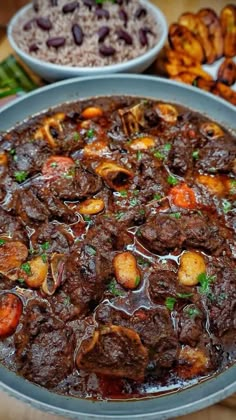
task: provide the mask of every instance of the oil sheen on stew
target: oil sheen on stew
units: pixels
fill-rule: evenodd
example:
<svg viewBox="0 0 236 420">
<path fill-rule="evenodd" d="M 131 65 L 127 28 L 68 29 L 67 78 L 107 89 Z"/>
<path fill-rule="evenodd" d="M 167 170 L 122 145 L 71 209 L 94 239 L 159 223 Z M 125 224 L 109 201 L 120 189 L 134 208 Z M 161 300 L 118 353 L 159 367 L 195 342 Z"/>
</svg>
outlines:
<svg viewBox="0 0 236 420">
<path fill-rule="evenodd" d="M 67 104 L 30 119 L 0 137 L 0 357 L 2 364 L 31 381 L 54 392 L 85 398 L 104 399 L 145 397 L 164 392 L 173 392 L 215 375 L 236 361 L 235 207 L 236 189 L 236 141 L 232 134 L 200 114 L 179 106 L 141 98 L 119 97 L 104 97 Z"/>
</svg>

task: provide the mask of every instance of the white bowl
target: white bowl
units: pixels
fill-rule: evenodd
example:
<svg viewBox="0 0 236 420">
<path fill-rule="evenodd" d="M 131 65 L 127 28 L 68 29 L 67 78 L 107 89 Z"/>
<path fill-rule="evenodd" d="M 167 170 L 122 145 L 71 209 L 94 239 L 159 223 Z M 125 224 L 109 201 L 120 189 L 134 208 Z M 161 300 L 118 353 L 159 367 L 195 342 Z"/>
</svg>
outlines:
<svg viewBox="0 0 236 420">
<path fill-rule="evenodd" d="M 54 64 L 44 61 L 35 58 L 18 47 L 12 35 L 13 28 L 17 23 L 18 19 L 22 17 L 32 6 L 31 4 L 24 7 L 15 14 L 8 26 L 8 38 L 12 47 L 22 60 L 22 61 L 26 63 L 31 70 L 42 78 L 48 81 L 56 81 L 78 76 L 82 76 L 105 75 L 109 73 L 141 73 L 153 63 L 157 55 L 164 45 L 167 37 L 168 28 L 166 20 L 160 9 L 147 1 L 142 1 L 156 19 L 159 29 L 159 38 L 156 45 L 145 53 L 138 57 L 128 61 L 116 64 L 99 67 L 76 67 Z"/>
</svg>

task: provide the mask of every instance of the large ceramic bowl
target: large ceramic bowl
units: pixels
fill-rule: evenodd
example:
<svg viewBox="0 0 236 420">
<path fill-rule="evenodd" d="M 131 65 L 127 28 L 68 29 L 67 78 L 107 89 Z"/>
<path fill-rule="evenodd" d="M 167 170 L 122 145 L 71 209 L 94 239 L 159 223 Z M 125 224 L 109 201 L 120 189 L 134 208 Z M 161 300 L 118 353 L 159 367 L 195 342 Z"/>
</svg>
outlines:
<svg viewBox="0 0 236 420">
<path fill-rule="evenodd" d="M 150 399 L 118 402 L 92 401 L 57 395 L 31 383 L 0 365 L 0 387 L 19 399 L 48 412 L 59 414 L 65 417 L 83 420 L 163 420 L 182 415 L 198 410 L 217 402 L 236 392 L 236 364 L 220 374 L 208 380 L 197 382 L 191 387 Z M 101 95 L 130 95 L 154 98 L 166 101 L 177 102 L 207 115 L 211 118 L 234 130 L 236 126 L 236 114 L 235 107 L 212 95 L 192 87 L 185 86 L 173 81 L 164 80 L 153 77 L 132 75 L 110 75 L 105 78 L 101 77 L 91 78 L 79 78 L 54 84 L 38 90 L 7 106 L 0 111 L 0 124 L 1 130 L 6 130 L 33 114 L 67 101 L 73 101 L 79 98 L 86 98 Z"/>
<path fill-rule="evenodd" d="M 152 16 L 154 16 L 158 24 L 159 38 L 155 46 L 144 54 L 133 59 L 123 62 L 117 64 L 99 67 L 73 67 L 55 64 L 40 60 L 33 57 L 29 54 L 19 48 L 12 35 L 13 29 L 18 22 L 18 21 L 32 6 L 31 4 L 24 7 L 13 17 L 8 27 L 8 38 L 12 47 L 18 55 L 34 72 L 47 81 L 56 81 L 78 76 L 85 76 L 104 75 L 114 73 L 141 73 L 153 63 L 166 41 L 168 29 L 165 17 L 164 16 L 160 9 L 147 1 L 142 1 L 145 3 L 145 7 L 149 9 Z"/>
</svg>

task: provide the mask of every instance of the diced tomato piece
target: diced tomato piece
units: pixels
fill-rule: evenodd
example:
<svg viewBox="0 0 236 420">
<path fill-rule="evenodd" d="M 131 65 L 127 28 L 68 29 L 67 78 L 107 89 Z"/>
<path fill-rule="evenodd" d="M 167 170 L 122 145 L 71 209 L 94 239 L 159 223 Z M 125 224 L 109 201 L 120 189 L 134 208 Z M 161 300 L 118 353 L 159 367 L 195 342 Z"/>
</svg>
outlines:
<svg viewBox="0 0 236 420">
<path fill-rule="evenodd" d="M 171 199 L 173 204 L 178 207 L 190 209 L 194 209 L 196 206 L 196 199 L 195 194 L 192 188 L 190 188 L 187 184 L 183 183 L 178 185 L 177 185 L 170 190 L 169 195 Z"/>
<path fill-rule="evenodd" d="M 44 164 L 42 168 L 42 174 L 46 177 L 51 178 L 55 178 L 53 179 L 63 176 L 73 176 L 73 170 L 75 166 L 75 163 L 72 158 L 68 157 L 60 156 L 51 156 Z"/>
<path fill-rule="evenodd" d="M 22 303 L 20 299 L 15 294 L 11 293 L 7 293 L 0 296 L 0 338 L 4 338 L 12 335 L 15 331 L 19 322 L 20 317 L 22 313 Z"/>
</svg>

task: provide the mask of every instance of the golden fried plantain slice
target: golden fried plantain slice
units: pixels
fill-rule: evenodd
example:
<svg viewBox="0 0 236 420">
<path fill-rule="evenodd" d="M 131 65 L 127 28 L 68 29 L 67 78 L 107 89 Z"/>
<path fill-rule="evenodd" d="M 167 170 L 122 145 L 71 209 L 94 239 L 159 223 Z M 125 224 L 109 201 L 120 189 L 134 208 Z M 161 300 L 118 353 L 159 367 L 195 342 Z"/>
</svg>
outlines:
<svg viewBox="0 0 236 420">
<path fill-rule="evenodd" d="M 217 75 L 217 81 L 218 81 L 227 85 L 230 86 L 234 84 L 236 80 L 236 65 L 232 59 L 230 58 L 226 58 L 219 67 Z"/>
<path fill-rule="evenodd" d="M 213 93 L 219 96 L 228 101 L 234 105 L 236 105 L 236 93 L 234 90 L 227 86 L 223 83 L 217 81 L 214 86 L 212 90 L 211 89 L 212 93 Z"/>
<path fill-rule="evenodd" d="M 197 77 L 194 82 L 194 85 L 206 91 L 211 92 L 215 85 L 215 81 L 213 80 L 207 80 L 201 77 Z"/>
<path fill-rule="evenodd" d="M 212 76 L 208 73 L 202 69 L 202 68 L 199 64 L 195 66 L 192 66 L 188 67 L 174 64 L 170 63 L 166 63 L 166 69 L 168 73 L 170 76 L 174 76 L 180 73 L 186 72 L 190 73 L 195 74 L 195 78 L 196 76 L 200 76 L 207 80 L 212 80 Z"/>
<path fill-rule="evenodd" d="M 208 31 L 208 36 L 210 40 L 214 53 L 215 57 L 214 61 L 221 57 L 223 54 L 223 35 L 221 26 L 220 21 L 215 11 L 209 8 L 204 8 L 199 11 L 197 15 L 203 24 L 207 27 Z"/>
<path fill-rule="evenodd" d="M 196 37 L 200 43 L 203 49 L 205 56 L 205 61 L 209 64 L 213 63 L 215 58 L 214 50 L 212 45 L 209 39 L 207 26 L 202 22 L 198 16 L 192 13 L 183 13 L 179 18 L 178 20 L 179 24 L 180 24 L 188 28 Z"/>
<path fill-rule="evenodd" d="M 171 79 L 176 81 L 185 83 L 190 85 L 194 85 L 196 83 L 194 83 L 196 79 L 196 74 L 191 73 L 187 71 L 183 72 L 182 72 L 173 76 L 171 76 Z"/>
<path fill-rule="evenodd" d="M 223 8 L 220 15 L 220 19 L 222 30 L 224 41 L 224 55 L 227 57 L 233 57 L 236 53 L 236 6 L 231 4 Z"/>
<path fill-rule="evenodd" d="M 170 48 L 166 48 L 165 53 L 165 60 L 171 63 L 176 64 L 183 66 L 190 67 L 195 66 L 199 64 L 195 59 L 186 53 L 183 52 L 181 53 Z"/>
<path fill-rule="evenodd" d="M 187 54 L 194 59 L 199 63 L 202 63 L 204 60 L 204 52 L 202 47 L 200 43 L 189 29 L 184 26 L 177 23 L 170 24 L 170 26 L 168 35 L 170 46 L 181 54 L 183 53 Z"/>
</svg>

